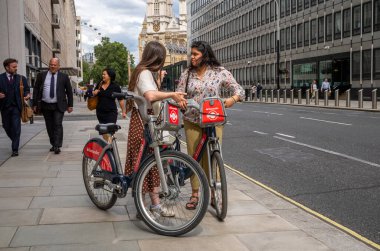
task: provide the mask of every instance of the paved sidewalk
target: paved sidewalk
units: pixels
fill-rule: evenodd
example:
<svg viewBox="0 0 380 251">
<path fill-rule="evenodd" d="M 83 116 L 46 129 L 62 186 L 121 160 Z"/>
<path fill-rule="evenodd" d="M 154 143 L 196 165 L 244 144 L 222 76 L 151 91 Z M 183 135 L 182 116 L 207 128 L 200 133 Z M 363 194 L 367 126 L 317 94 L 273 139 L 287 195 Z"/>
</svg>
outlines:
<svg viewBox="0 0 380 251">
<path fill-rule="evenodd" d="M 34 251 L 57 250 L 130 250 L 134 251 L 203 250 L 338 250 L 346 251 L 371 250 L 368 246 L 330 225 L 324 222 L 229 170 L 227 170 L 229 189 L 229 211 L 225 222 L 220 222 L 213 216 L 211 208 L 198 227 L 190 233 L 178 238 L 161 236 L 151 232 L 143 223 L 135 218 L 136 210 L 130 194 L 124 199 L 119 199 L 116 205 L 106 212 L 98 209 L 93 205 L 86 193 L 82 179 L 81 167 L 82 147 L 88 138 L 97 135 L 93 128 L 97 124 L 97 120 L 76 121 L 64 120 L 64 142 L 61 154 L 55 155 L 49 151 L 48 137 L 42 120 L 36 120 L 35 124 L 22 126 L 22 135 L 32 135 L 21 148 L 19 157 L 5 159 L 0 166 L 0 250 Z M 127 135 L 127 120 L 119 121 L 123 129 L 117 134 L 120 151 L 123 163 L 125 158 Z M 84 103 L 76 102 L 74 113 L 66 116 L 71 116 L 94 113 L 87 110 Z M 1 131 L 0 143 L 2 147 L 10 144 L 9 139 Z M 1 155 L 6 154 L 2 150 Z"/>
</svg>

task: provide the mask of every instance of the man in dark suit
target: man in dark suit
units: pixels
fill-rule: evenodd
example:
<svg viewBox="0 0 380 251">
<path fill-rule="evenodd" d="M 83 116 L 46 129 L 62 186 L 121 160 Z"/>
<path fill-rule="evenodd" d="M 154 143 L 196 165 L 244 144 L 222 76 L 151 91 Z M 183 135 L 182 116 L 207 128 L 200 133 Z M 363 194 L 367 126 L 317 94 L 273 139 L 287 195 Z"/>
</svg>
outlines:
<svg viewBox="0 0 380 251">
<path fill-rule="evenodd" d="M 33 107 L 34 111 L 40 110 L 44 117 L 47 130 L 50 141 L 51 147 L 50 151 L 54 151 L 55 154 L 59 154 L 63 139 L 63 128 L 62 123 L 65 110 L 70 114 L 73 110 L 73 94 L 69 77 L 65 74 L 59 71 L 60 66 L 58 58 L 52 58 L 49 63 L 49 70 L 38 74 L 37 77 L 33 94 Z"/>
<path fill-rule="evenodd" d="M 20 120 L 23 99 L 21 101 L 20 84 L 24 85 L 23 86 L 23 96 L 25 100 L 29 100 L 30 96 L 29 92 L 30 90 L 25 77 L 17 74 L 18 61 L 12 58 L 8 58 L 2 63 L 6 71 L 2 74 L 0 74 L 0 107 L 2 119 L 3 127 L 6 132 L 7 136 L 11 139 L 12 143 L 12 157 L 18 156 L 18 152 L 21 132 L 21 118 Z"/>
</svg>

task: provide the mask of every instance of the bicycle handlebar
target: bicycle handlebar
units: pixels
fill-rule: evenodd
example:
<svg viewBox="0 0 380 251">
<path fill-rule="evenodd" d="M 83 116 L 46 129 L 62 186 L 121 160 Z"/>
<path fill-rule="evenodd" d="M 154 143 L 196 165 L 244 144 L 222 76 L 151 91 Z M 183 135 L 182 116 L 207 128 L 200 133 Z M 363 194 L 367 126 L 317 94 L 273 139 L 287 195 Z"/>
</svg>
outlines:
<svg viewBox="0 0 380 251">
<path fill-rule="evenodd" d="M 129 99 L 133 99 L 136 103 L 137 104 L 140 115 L 144 123 L 148 123 L 150 120 L 150 118 L 148 114 L 147 113 L 147 102 L 144 97 L 139 96 L 135 94 L 132 92 L 127 91 L 122 93 L 113 92 L 112 95 L 113 98 L 122 98 L 127 100 Z"/>
</svg>

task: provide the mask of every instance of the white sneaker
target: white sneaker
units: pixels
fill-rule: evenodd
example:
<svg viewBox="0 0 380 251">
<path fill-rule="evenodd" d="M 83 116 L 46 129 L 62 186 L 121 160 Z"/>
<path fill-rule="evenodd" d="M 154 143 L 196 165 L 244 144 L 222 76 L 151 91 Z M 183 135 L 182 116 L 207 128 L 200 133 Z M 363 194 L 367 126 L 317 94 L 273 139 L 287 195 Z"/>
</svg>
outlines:
<svg viewBox="0 0 380 251">
<path fill-rule="evenodd" d="M 173 210 L 168 209 L 160 205 L 155 205 L 157 206 L 150 207 L 150 210 L 152 214 L 156 217 L 173 217 L 175 216 L 175 212 L 174 214 Z"/>
</svg>

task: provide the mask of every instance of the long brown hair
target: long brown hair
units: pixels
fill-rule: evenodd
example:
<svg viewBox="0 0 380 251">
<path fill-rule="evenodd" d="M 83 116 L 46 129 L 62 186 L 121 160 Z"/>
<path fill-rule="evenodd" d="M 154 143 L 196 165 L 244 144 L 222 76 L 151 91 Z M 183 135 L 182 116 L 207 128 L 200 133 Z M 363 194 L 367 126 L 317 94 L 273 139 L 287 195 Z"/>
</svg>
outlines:
<svg viewBox="0 0 380 251">
<path fill-rule="evenodd" d="M 144 70 L 149 70 L 153 72 L 156 72 L 160 70 L 163 66 L 165 62 L 166 56 L 166 50 L 164 46 L 160 43 L 156 41 L 152 41 L 148 43 L 144 49 L 141 60 L 134 70 L 131 77 L 128 88 L 129 91 L 134 91 L 135 88 L 137 84 L 140 73 Z"/>
</svg>

